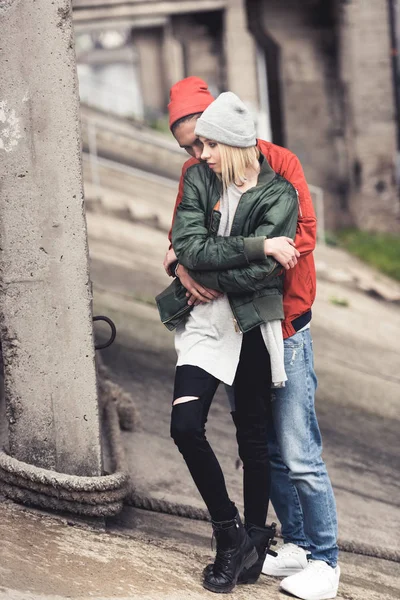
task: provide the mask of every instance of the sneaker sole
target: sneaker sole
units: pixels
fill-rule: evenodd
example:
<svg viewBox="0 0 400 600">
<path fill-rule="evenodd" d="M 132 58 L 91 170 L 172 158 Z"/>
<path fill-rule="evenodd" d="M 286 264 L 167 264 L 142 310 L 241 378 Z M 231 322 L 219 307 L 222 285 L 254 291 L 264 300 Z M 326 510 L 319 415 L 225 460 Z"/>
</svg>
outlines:
<svg viewBox="0 0 400 600">
<path fill-rule="evenodd" d="M 284 569 L 271 569 L 273 568 L 266 570 L 262 569 L 262 574 L 267 576 L 276 577 L 280 577 L 284 578 L 289 576 L 294 575 L 304 570 L 304 568 L 300 567 L 298 568 L 289 568 L 282 570 Z"/>
<path fill-rule="evenodd" d="M 302 600 L 329 600 L 333 599 L 337 597 L 337 590 L 332 590 L 323 594 L 310 594 L 300 595 L 292 590 L 290 586 L 284 586 L 281 584 L 279 588 Z"/>
</svg>

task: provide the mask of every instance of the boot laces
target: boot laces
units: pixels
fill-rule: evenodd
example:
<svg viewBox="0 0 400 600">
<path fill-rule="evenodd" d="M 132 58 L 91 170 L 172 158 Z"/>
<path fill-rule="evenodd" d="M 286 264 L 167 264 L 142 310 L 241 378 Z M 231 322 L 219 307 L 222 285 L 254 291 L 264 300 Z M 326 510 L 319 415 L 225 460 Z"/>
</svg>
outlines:
<svg viewBox="0 0 400 600">
<path fill-rule="evenodd" d="M 217 546 L 216 557 L 212 568 L 216 567 L 219 571 L 226 571 L 229 567 L 231 561 L 232 553 L 228 550 L 223 550 Z M 211 538 L 211 550 L 214 551 L 214 541 L 216 538 L 214 531 Z"/>
<path fill-rule="evenodd" d="M 228 570 L 232 555 L 231 552 L 219 549 L 217 549 L 217 551 L 214 563 L 214 567 L 218 572 L 218 570 L 223 571 L 223 572 Z"/>
</svg>

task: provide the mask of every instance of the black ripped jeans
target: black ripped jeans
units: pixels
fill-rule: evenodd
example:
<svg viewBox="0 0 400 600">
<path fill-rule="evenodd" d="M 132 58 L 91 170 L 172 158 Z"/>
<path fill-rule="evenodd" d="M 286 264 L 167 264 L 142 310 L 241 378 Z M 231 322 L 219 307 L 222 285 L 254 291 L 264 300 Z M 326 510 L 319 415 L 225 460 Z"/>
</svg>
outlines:
<svg viewBox="0 0 400 600">
<path fill-rule="evenodd" d="M 245 522 L 264 527 L 267 515 L 270 492 L 270 468 L 267 446 L 267 424 L 271 391 L 271 382 L 270 359 L 259 328 L 244 334 L 240 358 L 234 384 L 235 402 L 235 411 L 232 415 L 236 428 L 239 455 L 243 463 L 243 477 L 245 518 Z M 205 426 L 212 401 L 220 381 L 199 367 L 184 365 L 176 368 L 174 395 L 174 400 L 186 396 L 192 396 L 198 399 L 173 405 L 171 420 L 171 435 L 183 456 L 196 485 L 214 521 L 231 520 L 236 514 L 235 504 L 229 498 L 223 474 L 218 461 L 205 435 Z"/>
</svg>

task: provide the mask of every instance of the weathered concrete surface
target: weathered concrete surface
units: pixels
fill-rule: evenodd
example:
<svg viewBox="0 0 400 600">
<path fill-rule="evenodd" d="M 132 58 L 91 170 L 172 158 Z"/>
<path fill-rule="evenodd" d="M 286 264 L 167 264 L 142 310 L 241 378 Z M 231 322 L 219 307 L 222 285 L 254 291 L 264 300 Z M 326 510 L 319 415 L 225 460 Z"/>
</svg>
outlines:
<svg viewBox="0 0 400 600">
<path fill-rule="evenodd" d="M 245 0 L 229 0 L 224 17 L 224 38 L 225 56 L 229 57 L 226 65 L 227 89 L 239 95 L 242 100 L 247 103 L 256 111 L 258 110 L 260 105 L 259 98 L 256 59 L 256 45 L 253 36 L 248 32 L 247 23 L 246 4 Z"/>
<path fill-rule="evenodd" d="M 399 232 L 399 206 L 396 185 L 396 123 L 390 30 L 389 2 L 370 2 L 363 0 L 318 3 L 293 0 L 270 0 L 266 1 L 248 0 L 247 4 L 255 18 L 250 20 L 252 32 L 260 28 L 276 43 L 279 54 L 274 65 L 273 51 L 268 52 L 272 63 L 269 70 L 272 116 L 276 123 L 282 118 L 283 140 L 276 136 L 275 141 L 289 148 L 300 158 L 309 182 L 324 189 L 326 225 L 330 228 L 342 227 L 352 223 L 363 229 Z"/>
<path fill-rule="evenodd" d="M 347 167 L 351 195 L 350 212 L 356 226 L 363 229 L 400 232 L 400 215 L 397 186 L 396 145 L 396 111 L 393 78 L 392 53 L 387 50 L 392 47 L 390 28 L 390 2 L 364 2 L 360 0 L 342 3 L 339 13 L 340 32 L 338 37 L 340 41 L 339 58 L 340 77 L 343 83 L 342 91 L 344 100 L 343 106 L 348 107 L 345 126 L 347 152 L 348 156 Z"/>
<path fill-rule="evenodd" d="M 157 176 L 148 172 L 101 158 L 96 161 L 96 172 L 101 186 L 92 182 L 91 163 L 89 156 L 85 153 L 83 157 L 83 168 L 85 180 L 85 204 L 88 211 L 109 214 L 130 220 L 148 224 L 155 228 L 168 231 L 171 224 L 171 207 L 175 205 L 178 181 L 168 178 Z"/>
<path fill-rule="evenodd" d="M 42 467 L 79 475 L 100 475 L 101 458 L 91 314 L 91 289 L 88 270 L 86 225 L 84 215 L 80 147 L 78 93 L 72 32 L 70 0 L 18 0 L 0 13 L 1 43 L 4 52 L 3 67 L 0 73 L 0 95 L 1 226 L 1 337 L 5 366 L 5 379 L 8 410 L 10 452 L 16 458 Z"/>
<path fill-rule="evenodd" d="M 132 537 L 125 537 L 68 526 L 67 522 L 24 510 L 14 505 L 0 503 L 0 600 L 59 600 L 67 598 L 106 600 L 113 598 L 136 600 L 199 600 L 214 597 L 211 593 L 202 589 L 200 581 L 202 569 L 212 556 L 209 545 L 210 533 L 208 524 L 149 513 L 145 511 L 134 511 L 135 528 Z M 347 554 L 342 554 L 342 581 L 339 600 L 392 600 L 398 597 L 398 564 Z M 239 600 L 288 598 L 278 592 L 279 580 L 263 576 L 255 586 L 237 586 L 233 596 Z"/>
<path fill-rule="evenodd" d="M 400 387 L 398 371 L 398 342 L 400 335 L 399 306 L 376 300 L 346 283 L 319 280 L 312 327 L 319 384 L 317 408 L 324 441 L 324 454 L 334 486 L 339 512 L 340 539 L 399 551 L 398 531 L 400 526 L 398 467 L 398 402 Z M 91 271 L 94 284 L 96 308 L 115 319 L 119 331 L 116 344 L 102 355 L 124 387 L 132 393 L 141 413 L 142 430 L 133 434 L 123 434 L 131 474 L 136 487 L 156 497 L 201 507 L 202 502 L 169 435 L 169 420 L 175 358 L 173 335 L 161 326 L 156 309 L 147 304 L 168 282 L 161 264 L 166 243 L 165 234 L 140 225 L 117 220 L 103 215 L 88 214 L 90 238 Z M 236 502 L 241 503 L 241 472 L 236 469 L 236 443 L 224 391 L 220 390 L 215 400 L 208 425 L 208 434 L 222 463 L 230 491 Z M 349 255 L 327 248 L 317 251 L 316 262 L 324 265 L 324 271 L 339 271 L 345 274 L 358 267 L 359 261 Z M 364 266 L 363 277 L 369 276 L 371 284 L 375 281 L 375 272 Z M 347 300 L 349 307 L 339 306 L 336 301 Z"/>
<path fill-rule="evenodd" d="M 89 123 L 95 128 L 97 151 L 100 156 L 114 160 L 120 163 L 142 169 L 161 176 L 179 179 L 182 170 L 182 166 L 187 157 L 185 151 L 178 146 L 172 136 L 166 135 L 146 127 L 135 124 L 114 115 L 106 114 L 98 110 L 83 105 L 81 106 L 82 136 L 83 146 L 86 151 L 89 147 Z"/>
</svg>

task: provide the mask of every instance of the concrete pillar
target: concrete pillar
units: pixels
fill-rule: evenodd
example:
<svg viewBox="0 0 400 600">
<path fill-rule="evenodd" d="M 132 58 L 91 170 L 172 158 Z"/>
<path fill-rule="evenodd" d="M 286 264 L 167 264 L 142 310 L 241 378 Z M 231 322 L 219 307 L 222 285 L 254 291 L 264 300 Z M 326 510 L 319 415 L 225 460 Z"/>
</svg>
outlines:
<svg viewBox="0 0 400 600">
<path fill-rule="evenodd" d="M 4 358 L 5 389 L 8 421 L 9 453 L 17 459 L 41 467 L 71 474 L 93 476 L 101 474 L 101 452 L 91 308 L 92 295 L 88 267 L 88 252 L 82 183 L 78 94 L 70 0 L 10 0 L 0 3 L 0 25 L 2 46 L 5 52 L 0 77 L 0 157 L 2 178 L 0 199 L 1 273 L 0 291 L 1 339 Z"/>
<path fill-rule="evenodd" d="M 182 44 L 179 40 L 175 38 L 171 22 L 169 22 L 165 28 L 164 32 L 163 47 L 163 56 L 165 79 L 165 83 L 168 90 L 178 81 L 185 77 L 183 51 Z M 164 111 L 167 109 L 164 106 Z"/>
<path fill-rule="evenodd" d="M 237 94 L 243 101 L 247 103 L 257 112 L 259 108 L 259 102 L 257 72 L 257 65 L 256 46 L 255 41 L 249 32 L 247 24 L 246 4 L 245 0 L 229 0 L 225 12 L 224 32 L 225 50 L 226 72 L 226 85 L 227 89 Z"/>
<path fill-rule="evenodd" d="M 145 117 L 156 118 L 165 113 L 165 109 L 168 98 L 166 87 L 164 82 L 163 59 L 163 30 L 160 28 L 136 29 L 132 32 L 133 42 L 138 53 L 139 60 L 140 78 Z"/>
<path fill-rule="evenodd" d="M 395 182 L 396 146 L 396 128 L 394 99 L 388 2 L 366 2 L 362 0 L 354 0 L 342 4 L 340 15 L 340 63 L 341 77 L 344 84 L 347 119 L 346 135 L 350 156 L 349 166 L 350 196 L 350 210 L 354 224 L 363 229 L 400 231 L 399 202 Z"/>
</svg>

